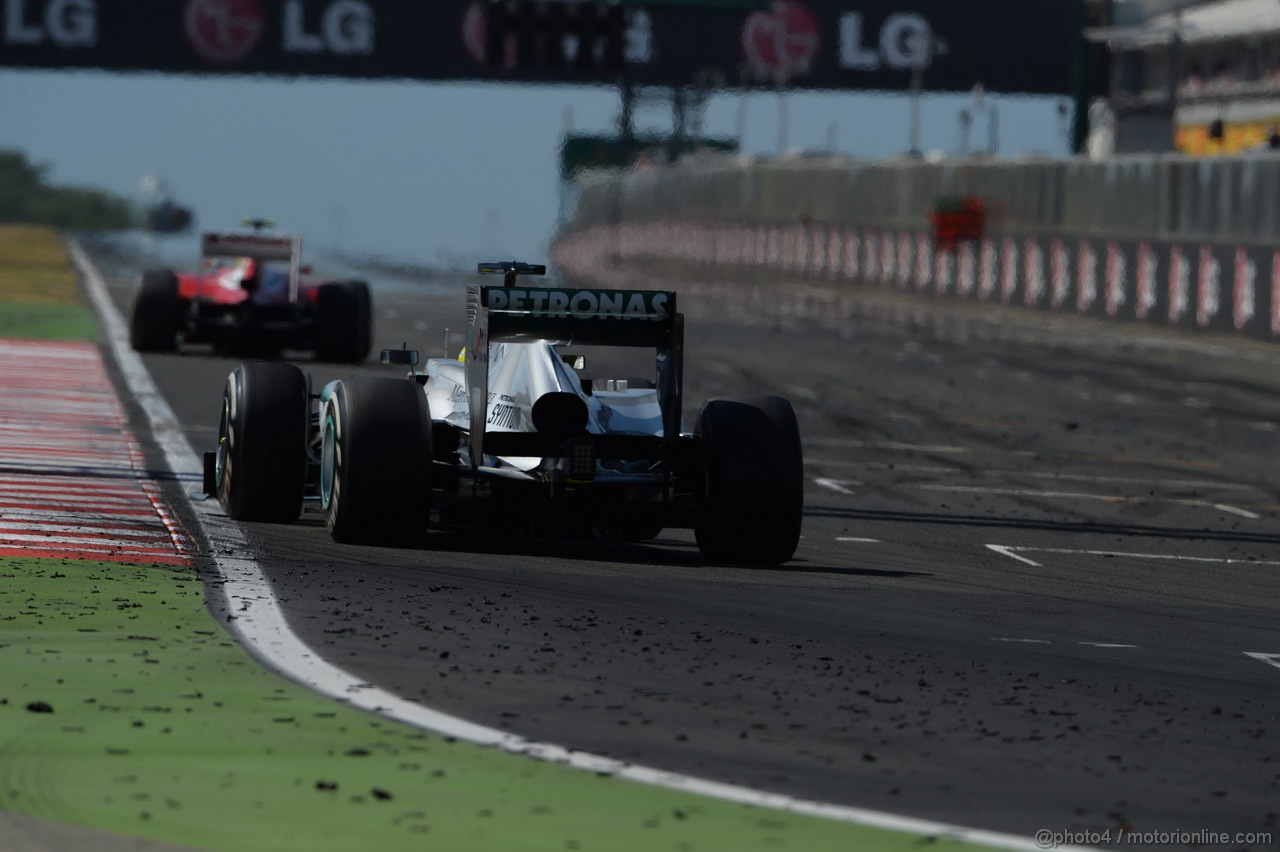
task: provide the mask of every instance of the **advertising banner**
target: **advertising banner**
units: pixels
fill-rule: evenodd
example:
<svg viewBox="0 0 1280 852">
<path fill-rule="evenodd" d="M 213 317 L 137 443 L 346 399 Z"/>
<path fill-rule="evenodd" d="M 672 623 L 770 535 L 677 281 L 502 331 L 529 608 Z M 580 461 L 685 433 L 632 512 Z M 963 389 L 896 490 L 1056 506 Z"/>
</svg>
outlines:
<svg viewBox="0 0 1280 852">
<path fill-rule="evenodd" d="M 907 5 L 895 0 L 783 0 L 767 3 L 674 3 L 500 2 L 397 0 L 0 0 L 0 66 L 193 73 L 587 84 L 696 85 L 706 88 L 907 89 L 916 75 L 925 90 L 966 91 L 980 83 L 988 90 L 1012 93 L 1066 94 L 1071 91 L 1076 17 L 1074 0 L 925 0 Z"/>
</svg>

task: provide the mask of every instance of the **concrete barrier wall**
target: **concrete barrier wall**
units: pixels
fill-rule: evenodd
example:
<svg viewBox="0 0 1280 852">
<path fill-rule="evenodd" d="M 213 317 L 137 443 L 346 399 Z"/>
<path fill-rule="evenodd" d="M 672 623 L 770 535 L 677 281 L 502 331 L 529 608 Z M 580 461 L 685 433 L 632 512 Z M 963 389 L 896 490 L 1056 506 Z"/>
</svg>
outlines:
<svg viewBox="0 0 1280 852">
<path fill-rule="evenodd" d="M 805 219 L 864 226 L 921 227 L 937 197 L 979 194 L 992 206 L 993 226 L 1013 230 L 1053 230 L 1071 234 L 1101 234 L 1139 239 L 1244 240 L 1267 242 L 1280 238 L 1280 155 L 1190 160 L 1179 156 L 1118 158 L 1108 161 L 1059 161 L 980 163 L 864 163 L 836 160 L 813 160 L 738 166 L 730 161 L 706 162 L 587 180 L 582 185 L 574 227 L 669 218 L 787 222 Z"/>
<path fill-rule="evenodd" d="M 1179 157 L 1128 157 L 1107 162 L 1069 161 L 975 164 L 863 164 L 834 161 L 810 161 L 742 166 L 723 162 L 684 165 L 592 180 L 582 186 L 577 215 L 553 243 L 552 259 L 569 274 L 592 279 L 592 270 L 616 263 L 677 262 L 711 276 L 750 271 L 829 281 L 891 286 L 907 291 L 1235 333 L 1270 339 L 1280 337 L 1280 156 L 1258 156 L 1193 161 Z M 992 211 L 985 239 L 945 249 L 936 246 L 927 225 L 928 212 L 940 196 L 982 195 Z"/>
</svg>

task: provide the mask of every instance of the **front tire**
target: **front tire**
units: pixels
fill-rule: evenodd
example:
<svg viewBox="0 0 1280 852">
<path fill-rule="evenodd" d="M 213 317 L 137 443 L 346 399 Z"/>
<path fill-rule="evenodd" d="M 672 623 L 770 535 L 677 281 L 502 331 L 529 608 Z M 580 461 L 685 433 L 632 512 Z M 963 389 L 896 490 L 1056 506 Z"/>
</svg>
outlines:
<svg viewBox="0 0 1280 852">
<path fill-rule="evenodd" d="M 705 403 L 700 413 L 696 432 L 702 437 L 706 469 L 706 493 L 702 513 L 694 532 L 702 556 L 714 564 L 778 565 L 791 559 L 798 545 L 803 511 L 803 465 L 798 426 L 792 406 L 787 400 L 774 396 L 757 397 L 712 399 Z"/>
<path fill-rule="evenodd" d="M 302 510 L 306 472 L 306 436 L 308 413 L 307 381 L 300 368 L 285 363 L 250 362 L 239 365 L 228 377 L 224 389 L 215 472 L 215 486 L 219 501 L 227 515 L 237 520 L 288 523 L 297 519 Z"/>
<path fill-rule="evenodd" d="M 140 352 L 171 352 L 176 349 L 181 317 L 181 303 L 178 278 L 173 272 L 165 270 L 149 270 L 144 273 L 133 306 L 130 323 L 130 341 L 134 350 Z"/>
<path fill-rule="evenodd" d="M 360 378 L 338 382 L 323 407 L 322 418 L 321 500 L 331 537 L 342 543 L 400 545 L 420 543 L 429 525 L 432 455 L 430 411 L 425 394 L 416 383 L 392 378 Z"/>
</svg>

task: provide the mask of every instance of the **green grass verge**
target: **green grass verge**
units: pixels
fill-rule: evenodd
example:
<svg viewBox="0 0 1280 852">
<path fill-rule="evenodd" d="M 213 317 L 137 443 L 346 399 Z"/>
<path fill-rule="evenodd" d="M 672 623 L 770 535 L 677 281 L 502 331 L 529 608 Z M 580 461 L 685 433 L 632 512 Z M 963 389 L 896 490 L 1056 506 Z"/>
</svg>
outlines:
<svg viewBox="0 0 1280 852">
<path fill-rule="evenodd" d="M 98 333 L 96 321 L 90 308 L 77 304 L 73 305 L 31 303 L 16 303 L 0 301 L 0 338 L 12 338 L 54 340 L 97 341 Z"/>
<path fill-rule="evenodd" d="M 205 608 L 203 586 L 193 570 L 61 560 L 0 560 L 0 810 L 213 850 L 474 850 L 590 850 L 915 849 L 920 837 L 726 803 L 586 773 L 441 738 L 330 701 L 268 673 L 226 634 Z"/>
<path fill-rule="evenodd" d="M 0 224 L 0 338 L 97 341 L 97 328 L 93 313 L 81 301 L 75 274 L 56 230 L 45 226 Z"/>
<path fill-rule="evenodd" d="M 77 304 L 79 299 L 76 277 L 57 231 L 50 227 L 34 225 L 4 224 L 0 226 L 0 301 L 9 301 L 48 304 Z"/>
</svg>

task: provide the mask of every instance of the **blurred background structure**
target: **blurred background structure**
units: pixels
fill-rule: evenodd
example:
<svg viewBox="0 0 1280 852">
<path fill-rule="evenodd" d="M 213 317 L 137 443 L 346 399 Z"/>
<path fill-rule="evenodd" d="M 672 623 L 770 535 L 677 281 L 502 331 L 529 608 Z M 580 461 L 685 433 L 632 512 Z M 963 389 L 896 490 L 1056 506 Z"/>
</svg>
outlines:
<svg viewBox="0 0 1280 852">
<path fill-rule="evenodd" d="M 1116 0 L 1107 26 L 1090 29 L 1089 38 L 1106 46 L 1110 56 L 1112 86 L 1108 100 L 1108 138 L 1099 138 L 1096 154 L 1175 151 L 1194 156 L 1280 147 L 1280 5 L 1272 0 L 1217 0 L 1211 3 L 1188 0 Z"/>
<path fill-rule="evenodd" d="M 133 198 L 142 175 L 162 175 L 182 190 L 178 202 L 211 228 L 236 222 L 247 213 L 269 213 L 316 248 L 413 264 L 458 265 L 478 254 L 538 256 L 573 204 L 572 174 L 585 165 L 657 165 L 704 147 L 772 158 L 827 156 L 876 159 L 912 153 L 933 158 L 958 154 L 1063 156 L 1080 143 L 1081 103 L 1106 91 L 1101 46 L 1086 49 L 1078 34 L 1102 12 L 1094 0 L 992 0 L 974 5 L 934 0 L 907 11 L 891 0 L 868 0 L 852 10 L 829 0 L 660 0 L 608 3 L 353 0 L 303 3 L 296 0 L 26 0 L 10 3 L 0 31 L 0 89 L 8 120 L 0 125 L 0 146 L 25 151 L 57 182 L 94 185 Z M 1090 65 L 1085 76 L 1076 73 L 1082 52 Z"/>
</svg>

